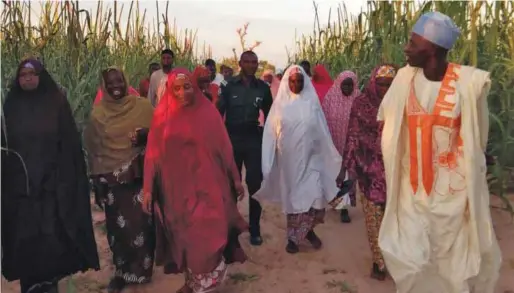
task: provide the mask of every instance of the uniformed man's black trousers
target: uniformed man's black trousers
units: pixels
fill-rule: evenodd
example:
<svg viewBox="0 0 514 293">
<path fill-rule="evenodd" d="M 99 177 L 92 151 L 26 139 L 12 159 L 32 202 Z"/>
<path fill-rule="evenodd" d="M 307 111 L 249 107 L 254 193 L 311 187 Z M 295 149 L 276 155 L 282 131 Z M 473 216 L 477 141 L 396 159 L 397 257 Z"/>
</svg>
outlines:
<svg viewBox="0 0 514 293">
<path fill-rule="evenodd" d="M 256 237 L 260 236 L 260 219 L 262 211 L 262 207 L 258 201 L 252 197 L 260 188 L 262 180 L 261 160 L 262 140 L 262 131 L 255 133 L 237 134 L 237 135 L 229 133 L 234 151 L 234 158 L 241 176 L 241 174 L 243 163 L 246 169 L 246 174 L 245 181 L 247 185 L 250 196 L 249 203 L 249 216 L 250 234 L 252 237 Z"/>
</svg>

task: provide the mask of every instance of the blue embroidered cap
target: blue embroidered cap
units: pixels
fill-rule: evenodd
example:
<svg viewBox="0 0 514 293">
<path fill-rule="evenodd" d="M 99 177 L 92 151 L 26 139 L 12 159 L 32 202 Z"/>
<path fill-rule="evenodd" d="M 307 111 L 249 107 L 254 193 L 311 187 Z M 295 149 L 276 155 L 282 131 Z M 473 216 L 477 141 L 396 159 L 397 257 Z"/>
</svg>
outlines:
<svg viewBox="0 0 514 293">
<path fill-rule="evenodd" d="M 430 12 L 423 14 L 415 24 L 412 32 L 417 34 L 434 44 L 446 49 L 451 49 L 460 35 L 460 30 L 455 24 L 451 18 L 446 15 L 439 12 Z"/>
</svg>

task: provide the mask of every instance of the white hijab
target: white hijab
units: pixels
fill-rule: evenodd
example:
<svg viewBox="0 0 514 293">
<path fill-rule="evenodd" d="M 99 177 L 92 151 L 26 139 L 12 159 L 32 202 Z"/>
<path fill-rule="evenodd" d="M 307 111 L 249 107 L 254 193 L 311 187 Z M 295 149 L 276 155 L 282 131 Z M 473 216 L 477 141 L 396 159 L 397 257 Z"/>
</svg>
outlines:
<svg viewBox="0 0 514 293">
<path fill-rule="evenodd" d="M 312 207 L 323 208 L 325 203 L 331 201 L 335 196 L 338 190 L 335 180 L 340 170 L 342 159 L 332 141 L 324 115 L 315 90 L 310 79 L 301 67 L 296 65 L 288 68 L 282 79 L 275 99 L 265 124 L 264 129 L 262 149 L 262 163 L 263 181 L 261 189 L 255 196 L 282 203 L 283 211 L 288 214 L 293 214 L 307 212 Z M 289 75 L 299 73 L 304 76 L 304 89 L 298 94 L 293 93 L 289 87 Z"/>
</svg>

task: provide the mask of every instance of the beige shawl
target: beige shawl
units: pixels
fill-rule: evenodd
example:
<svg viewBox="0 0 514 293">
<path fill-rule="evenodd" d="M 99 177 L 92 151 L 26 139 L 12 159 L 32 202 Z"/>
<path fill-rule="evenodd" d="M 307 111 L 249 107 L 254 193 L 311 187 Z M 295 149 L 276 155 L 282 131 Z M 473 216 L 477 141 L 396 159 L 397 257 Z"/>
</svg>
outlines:
<svg viewBox="0 0 514 293">
<path fill-rule="evenodd" d="M 149 100 L 144 98 L 129 95 L 117 100 L 110 96 L 105 89 L 105 83 L 102 77 L 102 89 L 104 93 L 104 97 L 100 103 L 94 106 L 90 116 L 89 122 L 84 132 L 84 142 L 87 150 L 90 173 L 94 175 L 110 173 L 121 167 L 122 165 L 131 161 L 136 155 L 142 151 L 142 147 L 133 147 L 129 134 L 139 128 L 149 128 L 153 115 L 153 108 Z M 126 78 L 122 71 L 113 67 L 108 68 L 118 70 L 123 74 L 128 89 L 128 83 Z"/>
</svg>

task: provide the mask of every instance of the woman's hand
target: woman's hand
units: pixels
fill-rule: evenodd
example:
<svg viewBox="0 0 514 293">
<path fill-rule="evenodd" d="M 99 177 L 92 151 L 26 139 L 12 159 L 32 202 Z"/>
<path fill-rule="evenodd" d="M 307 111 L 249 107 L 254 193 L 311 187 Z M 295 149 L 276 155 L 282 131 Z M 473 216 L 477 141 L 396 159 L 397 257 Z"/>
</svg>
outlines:
<svg viewBox="0 0 514 293">
<path fill-rule="evenodd" d="M 129 137 L 134 147 L 143 147 L 146 145 L 148 136 L 149 130 L 148 128 L 136 128 L 134 132 L 129 133 Z"/>
<path fill-rule="evenodd" d="M 133 146 L 137 145 L 137 134 L 138 130 L 142 129 L 140 128 L 136 128 L 134 131 L 129 133 L 129 137 L 131 141 Z"/>
<path fill-rule="evenodd" d="M 234 188 L 235 186 L 236 194 L 237 192 L 237 197 L 238 201 L 240 201 L 244 199 L 245 191 L 243 186 L 241 182 L 236 182 Z"/>
<path fill-rule="evenodd" d="M 143 198 L 142 208 L 143 212 L 147 214 L 151 214 L 152 212 L 152 205 L 153 201 L 152 200 L 152 194 L 148 192 L 146 193 L 144 193 Z"/>
<path fill-rule="evenodd" d="M 108 192 L 107 188 L 108 188 L 106 184 L 102 182 L 101 177 L 99 176 L 91 176 L 92 190 L 93 190 L 95 203 L 100 209 L 104 210 L 104 206 L 106 201 L 107 201 L 107 192 Z"/>
<path fill-rule="evenodd" d="M 141 143 L 141 133 L 143 130 L 143 128 L 136 128 L 134 131 L 129 133 L 129 137 L 131 141 L 133 146 L 139 146 Z"/>
</svg>

